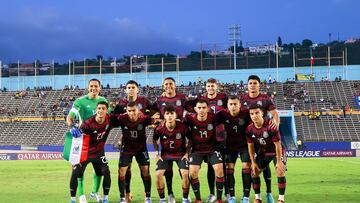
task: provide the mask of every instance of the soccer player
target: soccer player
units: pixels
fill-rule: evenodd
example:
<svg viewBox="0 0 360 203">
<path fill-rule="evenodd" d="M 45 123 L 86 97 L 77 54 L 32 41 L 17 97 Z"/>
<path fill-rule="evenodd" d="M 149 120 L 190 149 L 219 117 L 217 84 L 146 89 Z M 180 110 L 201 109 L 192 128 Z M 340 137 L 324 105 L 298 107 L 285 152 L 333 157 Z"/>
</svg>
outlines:
<svg viewBox="0 0 360 203">
<path fill-rule="evenodd" d="M 230 198 L 227 199 L 229 203 L 236 203 L 235 192 L 235 184 L 234 171 L 236 162 L 238 157 L 242 160 L 242 168 L 243 196 L 242 203 L 248 203 L 251 185 L 250 160 L 246 139 L 246 128 L 249 124 L 249 120 L 248 113 L 241 110 L 241 105 L 240 101 L 238 97 L 233 95 L 228 97 L 227 107 L 229 107 L 225 110 L 221 111 L 217 114 L 219 122 L 223 123 L 227 134 L 226 139 L 226 151 L 225 153 L 227 182 L 229 190 Z"/>
<path fill-rule="evenodd" d="M 157 153 L 156 173 L 157 179 L 157 187 L 160 198 L 160 203 L 166 203 L 164 191 L 164 186 L 163 177 L 166 170 L 174 160 L 176 162 L 179 168 L 181 175 L 182 179 L 183 203 L 190 203 L 188 198 L 189 190 L 189 165 L 188 160 L 189 148 L 187 148 L 186 139 L 188 135 L 188 130 L 186 125 L 179 121 L 176 121 L 176 111 L 174 106 L 167 106 L 164 108 L 165 112 L 164 119 L 165 117 L 165 123 L 160 125 L 155 129 L 153 139 L 154 148 Z M 161 152 L 159 152 L 158 141 L 160 138 Z"/>
<path fill-rule="evenodd" d="M 196 199 L 194 203 L 201 202 L 200 187 L 200 183 L 198 177 L 199 172 L 202 161 L 206 160 L 213 166 L 215 173 L 216 178 L 217 198 L 217 202 L 222 202 L 222 192 L 224 184 L 223 159 L 220 152 L 216 150 L 219 142 L 218 141 L 216 135 L 217 117 L 213 114 L 208 112 L 208 102 L 205 100 L 199 99 L 195 107 L 196 114 L 186 115 L 185 122 L 191 131 L 190 142 L 192 149 L 189 160 L 190 165 L 189 169 L 190 175 L 190 180 Z"/>
<path fill-rule="evenodd" d="M 78 126 L 84 121 L 95 114 L 96 110 L 96 106 L 98 102 L 103 101 L 107 101 L 103 96 L 99 96 L 101 89 L 101 84 L 98 79 L 92 78 L 94 79 L 89 80 L 88 87 L 88 94 L 76 99 L 67 117 L 66 122 L 70 128 L 70 132 L 75 132 L 78 130 Z M 98 192 L 100 187 L 101 177 L 94 173 L 93 176 L 93 184 L 92 191 L 90 195 L 91 197 L 96 198 L 96 202 L 101 202 L 101 197 Z M 87 203 L 86 197 L 84 191 L 84 181 L 83 174 L 80 173 L 78 183 L 78 191 L 80 203 Z M 76 121 L 78 121 L 78 125 L 76 125 Z"/>
<path fill-rule="evenodd" d="M 218 85 L 217 80 L 213 78 L 209 78 L 206 83 L 206 94 L 204 95 L 199 96 L 199 99 L 204 99 L 208 101 L 209 105 L 209 111 L 213 113 L 217 113 L 222 110 L 226 109 L 227 101 L 227 95 L 223 93 L 219 93 L 218 90 Z M 207 202 L 213 203 L 216 199 L 214 188 L 215 188 L 215 174 L 212 165 L 208 162 L 208 166 L 207 177 L 210 194 L 207 199 Z M 226 194 L 228 194 L 228 188 L 226 184 L 225 182 L 225 195 Z M 223 150 L 222 148 L 221 151 L 222 155 L 224 155 Z M 225 176 L 225 181 L 226 183 L 226 174 L 224 174 Z M 224 166 L 224 170 L 226 170 L 225 165 Z"/>
<path fill-rule="evenodd" d="M 126 113 L 126 108 L 128 103 L 132 101 L 136 102 L 140 111 L 144 114 L 149 114 L 151 105 L 150 106 L 150 101 L 146 98 L 138 95 L 139 91 L 139 86 L 137 82 L 133 80 L 130 80 L 126 83 L 125 90 L 127 97 L 119 100 L 114 110 L 115 115 L 116 114 L 121 114 Z M 126 193 L 125 198 L 128 203 L 132 200 L 132 195 L 130 191 L 131 173 L 131 165 L 129 165 L 125 177 L 125 189 Z M 118 184 L 120 184 L 119 181 Z"/>
<path fill-rule="evenodd" d="M 242 107 L 242 110 L 249 112 L 249 107 L 255 104 L 256 104 L 260 105 L 262 110 L 264 111 L 264 115 L 267 116 L 270 111 L 271 117 L 271 127 L 275 128 L 279 128 L 278 127 L 280 123 L 280 119 L 275 105 L 271 97 L 270 98 L 267 94 L 261 93 L 260 92 L 260 79 L 258 76 L 254 75 L 250 75 L 248 78 L 248 93 L 241 96 Z M 272 195 L 271 184 L 271 172 L 269 167 L 267 167 L 263 172 L 263 174 L 266 185 L 267 190 L 266 191 L 267 202 L 271 203 L 275 203 Z"/>
<path fill-rule="evenodd" d="M 126 203 L 125 192 L 125 178 L 126 172 L 128 168 L 132 161 L 133 157 L 135 157 L 138 164 L 139 164 L 143 178 L 143 182 L 145 190 L 145 203 L 151 203 L 151 177 L 149 171 L 150 160 L 149 158 L 146 141 L 146 127 L 152 124 L 152 119 L 148 116 L 141 113 L 140 112 L 137 102 L 130 102 L 127 104 L 126 111 L 128 113 L 117 116 L 117 121 L 115 127 L 120 126 L 122 130 L 122 150 L 120 153 L 119 163 L 118 178 L 118 185 L 120 193 L 120 203 Z"/>
<path fill-rule="evenodd" d="M 246 130 L 246 134 L 247 138 L 249 154 L 250 155 L 252 172 L 253 188 L 255 192 L 255 199 L 254 203 L 262 203 L 260 192 L 260 180 L 259 175 L 265 167 L 267 167 L 271 161 L 274 161 L 276 172 L 278 179 L 278 186 L 279 192 L 278 203 L 284 203 L 284 197 L 286 185 L 285 173 L 286 167 L 285 168 L 286 161 L 285 152 L 283 149 L 281 144 L 280 133 L 278 129 L 272 127 L 269 121 L 264 119 L 263 111 L 261 106 L 257 104 L 250 107 L 250 116 L 253 123 L 248 126 Z"/>
<path fill-rule="evenodd" d="M 110 171 L 109 172 L 108 162 L 105 156 L 104 150 L 104 146 L 112 126 L 110 115 L 107 114 L 108 110 L 108 103 L 105 101 L 101 101 L 97 103 L 96 111 L 96 115 L 92 116 L 82 123 L 79 129 L 73 131 L 73 137 L 79 137 L 83 132 L 84 136 L 90 136 L 89 146 L 88 153 L 88 157 L 86 161 L 78 164 L 74 165 L 72 169 L 72 173 L 70 181 L 70 187 L 71 199 L 70 203 L 76 203 L 76 192 L 78 184 L 78 180 L 79 176 L 83 174 L 86 168 L 87 164 L 92 163 L 96 174 L 99 176 L 104 175 L 103 185 L 103 189 L 104 197 L 102 201 L 104 203 L 108 203 L 108 196 L 111 184 Z"/>
<path fill-rule="evenodd" d="M 191 106 L 189 102 L 188 103 L 188 98 L 183 94 L 177 93 L 176 90 L 176 86 L 175 79 L 171 77 L 168 77 L 164 79 L 163 84 L 163 89 L 164 91 L 162 95 L 158 97 L 157 98 L 152 107 L 153 111 L 157 111 L 160 112 L 160 118 L 163 119 L 164 117 L 165 110 L 165 106 L 169 105 L 173 105 L 175 107 L 177 116 L 178 119 L 182 120 L 186 111 L 191 109 Z M 175 203 L 175 199 L 172 188 L 172 181 L 173 175 L 172 164 L 170 164 L 168 169 L 166 170 L 165 175 L 168 192 L 168 203 Z"/>
</svg>

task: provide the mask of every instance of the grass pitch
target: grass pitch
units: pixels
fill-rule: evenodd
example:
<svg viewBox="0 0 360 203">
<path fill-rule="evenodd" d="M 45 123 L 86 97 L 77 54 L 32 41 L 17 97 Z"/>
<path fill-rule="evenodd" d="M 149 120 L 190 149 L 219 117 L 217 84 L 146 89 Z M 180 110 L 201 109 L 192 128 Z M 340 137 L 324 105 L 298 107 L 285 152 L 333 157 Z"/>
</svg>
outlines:
<svg viewBox="0 0 360 203">
<path fill-rule="evenodd" d="M 360 158 L 310 158 L 308 159 L 288 159 L 288 170 L 286 176 L 287 180 L 286 197 L 286 202 L 315 203 L 360 202 Z M 65 161 L 0 161 L 0 186 L 1 202 L 12 203 L 63 203 L 69 202 L 69 183 L 71 172 L 70 165 Z M 132 177 L 131 188 L 134 196 L 133 203 L 143 202 L 144 195 L 144 191 L 138 168 L 134 159 L 132 170 Z M 114 203 L 119 201 L 119 194 L 117 184 L 117 160 L 110 160 L 110 168 L 112 175 L 112 184 L 110 192 L 110 202 Z M 181 195 L 182 197 L 180 178 L 175 163 L 174 168 L 174 179 L 173 186 L 177 202 L 181 202 Z M 206 177 L 206 170 L 207 166 L 204 163 L 201 171 L 200 182 L 203 201 L 208 197 L 208 189 Z M 242 197 L 241 168 L 240 164 L 237 164 L 235 170 L 237 203 Z M 155 183 L 155 159 L 151 161 L 152 186 L 152 198 L 153 202 L 158 202 L 158 197 Z M 88 165 L 85 176 L 85 188 L 87 195 L 90 191 L 92 178 L 91 180 L 92 165 Z M 278 194 L 277 185 L 277 181 L 274 168 L 271 166 L 273 177 L 273 194 L 276 199 Z M 262 194 L 264 200 L 265 186 L 262 178 Z M 191 198 L 194 199 L 193 191 L 190 189 Z M 254 195 L 252 190 L 251 195 L 251 203 Z M 93 202 L 88 198 L 88 202 Z"/>
</svg>

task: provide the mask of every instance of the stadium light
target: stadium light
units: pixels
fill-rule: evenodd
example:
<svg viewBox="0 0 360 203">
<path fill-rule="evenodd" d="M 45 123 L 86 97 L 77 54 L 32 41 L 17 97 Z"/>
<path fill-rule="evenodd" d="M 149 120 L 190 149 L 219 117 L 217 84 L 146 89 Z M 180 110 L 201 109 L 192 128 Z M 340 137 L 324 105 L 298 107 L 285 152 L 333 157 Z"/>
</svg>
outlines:
<svg viewBox="0 0 360 203">
<path fill-rule="evenodd" d="M 233 41 L 234 53 L 234 69 L 237 69 L 236 60 L 236 52 L 237 40 L 239 40 L 240 36 L 240 25 L 236 24 L 234 24 L 229 26 L 229 33 L 230 37 L 229 39 L 232 43 Z"/>
</svg>

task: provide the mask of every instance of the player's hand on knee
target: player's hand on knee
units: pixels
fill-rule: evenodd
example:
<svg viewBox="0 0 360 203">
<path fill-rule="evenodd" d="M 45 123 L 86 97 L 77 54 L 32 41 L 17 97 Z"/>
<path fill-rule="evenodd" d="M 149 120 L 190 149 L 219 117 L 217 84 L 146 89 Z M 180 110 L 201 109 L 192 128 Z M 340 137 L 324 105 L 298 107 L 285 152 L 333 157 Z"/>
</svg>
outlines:
<svg viewBox="0 0 360 203">
<path fill-rule="evenodd" d="M 73 137 L 76 138 L 80 137 L 82 134 L 79 128 L 74 126 L 72 127 L 71 127 L 70 131 Z"/>
<path fill-rule="evenodd" d="M 188 153 L 187 153 L 180 159 L 183 160 L 188 160 Z"/>
<path fill-rule="evenodd" d="M 276 165 L 276 169 L 277 175 L 283 176 L 285 172 L 285 167 L 284 163 L 280 161 L 280 163 L 279 161 Z"/>
</svg>

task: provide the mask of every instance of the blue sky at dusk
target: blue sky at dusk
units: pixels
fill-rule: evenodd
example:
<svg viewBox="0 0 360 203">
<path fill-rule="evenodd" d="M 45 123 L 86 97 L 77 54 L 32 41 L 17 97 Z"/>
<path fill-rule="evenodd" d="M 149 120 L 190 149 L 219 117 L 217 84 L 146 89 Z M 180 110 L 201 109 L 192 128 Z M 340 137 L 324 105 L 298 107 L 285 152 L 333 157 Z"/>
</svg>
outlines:
<svg viewBox="0 0 360 203">
<path fill-rule="evenodd" d="M 7 62 L 19 60 L 33 61 L 34 59 L 63 61 L 69 59 L 80 59 L 86 57 L 94 57 L 99 54 L 106 56 L 121 56 L 127 54 L 148 54 L 163 53 L 186 54 L 193 50 L 199 51 L 201 43 L 215 43 L 224 44 L 228 43 L 228 26 L 235 23 L 241 25 L 241 38 L 243 42 L 264 41 L 275 43 L 277 37 L 281 36 L 284 43 L 300 42 L 307 37 L 317 43 L 326 43 L 329 39 L 328 33 L 332 33 L 332 39 L 346 40 L 351 37 L 360 38 L 360 32 L 360 1 L 356 0 L 242 0 L 226 0 L 222 1 L 206 0 L 183 0 L 179 1 L 161 0 L 133 0 L 129 1 L 113 0 L 54 0 L 50 1 L 40 0 L 17 1 L 3 0 L 0 7 L 0 60 Z"/>
</svg>

